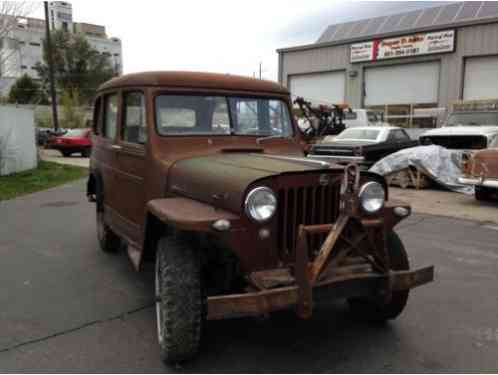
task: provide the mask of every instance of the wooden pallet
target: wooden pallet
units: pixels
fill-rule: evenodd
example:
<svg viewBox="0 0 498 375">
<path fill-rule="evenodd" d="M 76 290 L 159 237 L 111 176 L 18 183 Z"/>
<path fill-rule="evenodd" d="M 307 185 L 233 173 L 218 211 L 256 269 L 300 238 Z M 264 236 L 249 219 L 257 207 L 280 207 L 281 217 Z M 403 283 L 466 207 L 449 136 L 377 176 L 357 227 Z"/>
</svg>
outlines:
<svg viewBox="0 0 498 375">
<path fill-rule="evenodd" d="M 390 186 L 398 186 L 404 189 L 409 188 L 414 188 L 418 190 L 422 189 L 426 189 L 432 185 L 432 180 L 426 175 L 415 167 L 410 167 L 397 172 L 395 172 L 385 176 L 387 184 Z"/>
</svg>

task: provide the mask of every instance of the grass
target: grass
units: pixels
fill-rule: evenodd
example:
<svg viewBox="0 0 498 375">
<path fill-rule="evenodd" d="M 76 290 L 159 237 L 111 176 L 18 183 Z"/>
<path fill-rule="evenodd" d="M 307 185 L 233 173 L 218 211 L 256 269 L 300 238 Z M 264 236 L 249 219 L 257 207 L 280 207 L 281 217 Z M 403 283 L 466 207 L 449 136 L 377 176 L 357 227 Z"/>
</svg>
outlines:
<svg viewBox="0 0 498 375">
<path fill-rule="evenodd" d="M 0 176 L 0 201 L 12 199 L 24 195 L 58 186 L 74 180 L 80 179 L 88 175 L 88 168 L 59 164 L 45 161 L 38 162 L 38 168 L 31 170 L 7 176 Z"/>
</svg>

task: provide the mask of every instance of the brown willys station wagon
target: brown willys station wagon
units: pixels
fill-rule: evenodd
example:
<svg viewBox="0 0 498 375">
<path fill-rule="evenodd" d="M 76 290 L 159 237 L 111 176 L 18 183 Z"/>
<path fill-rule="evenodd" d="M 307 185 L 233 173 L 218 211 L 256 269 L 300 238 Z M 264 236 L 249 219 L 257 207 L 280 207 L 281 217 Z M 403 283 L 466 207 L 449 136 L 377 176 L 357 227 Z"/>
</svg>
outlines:
<svg viewBox="0 0 498 375">
<path fill-rule="evenodd" d="M 393 319 L 404 310 L 410 289 L 433 280 L 433 266 L 410 271 L 406 250 L 392 228 L 411 213 L 409 206 L 388 201 L 387 187 L 383 177 L 359 170 L 356 165 L 341 166 L 304 157 L 299 130 L 292 115 L 289 91 L 276 83 L 230 75 L 178 72 L 149 72 L 118 77 L 101 86 L 95 102 L 93 147 L 87 193 L 90 201 L 95 201 L 99 244 L 104 252 L 115 252 L 124 245 L 137 271 L 145 261 L 155 261 L 155 278 L 158 340 L 163 361 L 170 362 L 188 360 L 198 352 L 206 320 L 265 315 L 278 310 L 294 309 L 300 318 L 311 318 L 314 305 L 320 298 L 347 298 L 353 315 L 375 321 Z"/>
</svg>

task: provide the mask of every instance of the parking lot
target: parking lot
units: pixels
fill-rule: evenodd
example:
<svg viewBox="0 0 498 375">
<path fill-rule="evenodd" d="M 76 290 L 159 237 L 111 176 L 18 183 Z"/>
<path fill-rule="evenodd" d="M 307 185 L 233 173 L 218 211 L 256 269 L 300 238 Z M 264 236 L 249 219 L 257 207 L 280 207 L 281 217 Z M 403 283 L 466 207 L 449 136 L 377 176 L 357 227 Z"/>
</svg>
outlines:
<svg viewBox="0 0 498 375">
<path fill-rule="evenodd" d="M 135 273 L 125 254 L 111 255 L 99 252 L 96 238 L 93 205 L 86 202 L 84 194 L 85 181 L 0 203 L 0 215 L 7 219 L 0 228 L 0 284 L 0 303 L 3 307 L 0 322 L 0 371 L 64 371 L 217 372 L 343 372 L 497 371 L 498 323 L 496 311 L 498 291 L 496 280 L 498 269 L 497 231 L 494 226 L 481 222 L 417 214 L 399 226 L 399 232 L 409 252 L 412 265 L 435 264 L 436 282 L 414 290 L 406 310 L 398 320 L 384 326 L 373 326 L 351 320 L 344 302 L 333 302 L 320 307 L 309 322 L 297 320 L 292 312 L 275 314 L 268 320 L 250 319 L 210 322 L 207 328 L 207 337 L 201 356 L 194 362 L 183 367 L 166 367 L 159 361 L 153 303 L 153 274 L 150 266 L 142 273 Z"/>
</svg>

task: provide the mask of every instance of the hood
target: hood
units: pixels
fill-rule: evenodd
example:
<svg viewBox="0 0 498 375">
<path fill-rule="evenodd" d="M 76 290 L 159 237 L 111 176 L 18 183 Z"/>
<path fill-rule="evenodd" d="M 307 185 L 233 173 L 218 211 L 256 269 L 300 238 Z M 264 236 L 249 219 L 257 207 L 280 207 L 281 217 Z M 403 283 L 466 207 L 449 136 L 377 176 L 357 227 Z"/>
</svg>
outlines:
<svg viewBox="0 0 498 375">
<path fill-rule="evenodd" d="M 282 174 L 293 173 L 303 173 L 317 171 L 331 168 L 338 169 L 337 165 L 331 166 L 327 163 L 314 161 L 303 158 L 283 157 L 261 154 L 220 154 L 191 158 L 178 161 L 171 167 L 168 178 L 168 190 L 176 194 L 188 197 L 234 212 L 240 212 L 246 192 L 250 185 L 262 179 Z"/>
<path fill-rule="evenodd" d="M 472 136 L 479 135 L 488 137 L 493 135 L 498 134 L 498 126 L 449 126 L 436 129 L 430 130 L 422 134 L 422 137 L 429 136 L 449 136 L 453 135 L 458 136 Z"/>
</svg>

